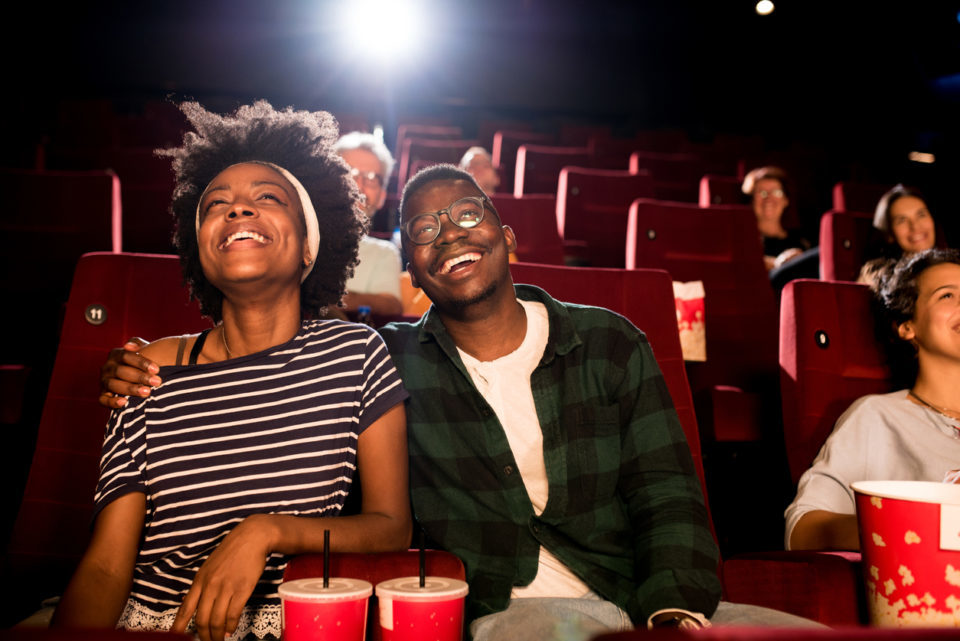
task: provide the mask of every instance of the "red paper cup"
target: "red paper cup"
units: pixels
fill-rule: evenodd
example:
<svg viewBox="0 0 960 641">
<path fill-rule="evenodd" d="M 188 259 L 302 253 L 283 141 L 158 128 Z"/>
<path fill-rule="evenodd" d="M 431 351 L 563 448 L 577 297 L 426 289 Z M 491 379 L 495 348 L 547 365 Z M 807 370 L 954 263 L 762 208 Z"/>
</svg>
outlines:
<svg viewBox="0 0 960 641">
<path fill-rule="evenodd" d="M 856 496 L 859 531 L 871 624 L 890 627 L 929 626 L 960 627 L 960 486 L 933 482 L 905 481 L 868 481 L 851 484 Z"/>
<path fill-rule="evenodd" d="M 357 579 L 343 578 L 329 578 L 329 587 L 323 588 L 323 578 L 310 578 L 285 582 L 280 585 L 278 590 L 282 601 L 282 638 L 286 641 L 365 641 L 368 602 L 373 588 L 369 582 Z"/>
<path fill-rule="evenodd" d="M 381 582 L 375 587 L 379 603 L 382 641 L 461 641 L 463 630 L 464 600 L 468 592 L 468 586 L 464 581 L 443 577 L 426 577 L 425 587 L 420 588 L 419 577 L 404 577 Z"/>
</svg>

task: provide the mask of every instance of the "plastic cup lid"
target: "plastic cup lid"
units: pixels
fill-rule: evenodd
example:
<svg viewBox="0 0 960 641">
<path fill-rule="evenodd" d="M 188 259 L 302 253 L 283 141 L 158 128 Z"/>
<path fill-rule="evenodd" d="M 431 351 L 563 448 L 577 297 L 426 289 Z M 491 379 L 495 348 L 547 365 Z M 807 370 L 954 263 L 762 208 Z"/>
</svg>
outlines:
<svg viewBox="0 0 960 641">
<path fill-rule="evenodd" d="M 367 598 L 372 594 L 373 588 L 372 584 L 364 580 L 348 578 L 330 577 L 328 588 L 323 588 L 323 578 L 306 578 L 285 582 L 280 584 L 278 591 L 282 599 L 307 601 L 353 600 Z"/>
<path fill-rule="evenodd" d="M 466 582 L 454 578 L 431 576 L 426 577 L 425 586 L 421 588 L 418 576 L 391 579 L 378 583 L 376 587 L 376 594 L 380 597 L 387 597 L 399 600 L 437 600 L 443 598 L 461 598 L 466 596 L 468 592 L 468 586 Z"/>
<path fill-rule="evenodd" d="M 852 488 L 856 493 L 890 499 L 930 503 L 960 505 L 960 485 L 925 481 L 859 481 L 851 484 Z"/>
</svg>

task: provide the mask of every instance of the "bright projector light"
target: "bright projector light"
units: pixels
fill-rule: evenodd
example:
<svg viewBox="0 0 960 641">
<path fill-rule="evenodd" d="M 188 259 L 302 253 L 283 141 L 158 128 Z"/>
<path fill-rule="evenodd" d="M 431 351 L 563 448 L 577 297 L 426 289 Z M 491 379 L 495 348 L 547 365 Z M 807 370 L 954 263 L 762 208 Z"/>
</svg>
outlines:
<svg viewBox="0 0 960 641">
<path fill-rule="evenodd" d="M 357 0 L 345 3 L 344 21 L 348 43 L 354 52 L 364 56 L 386 60 L 401 55 L 409 54 L 419 37 L 422 21 L 415 2 L 400 0 Z"/>
<path fill-rule="evenodd" d="M 774 3 L 770 0 L 760 0 L 755 7 L 756 13 L 763 16 L 770 15 L 774 10 Z"/>
</svg>

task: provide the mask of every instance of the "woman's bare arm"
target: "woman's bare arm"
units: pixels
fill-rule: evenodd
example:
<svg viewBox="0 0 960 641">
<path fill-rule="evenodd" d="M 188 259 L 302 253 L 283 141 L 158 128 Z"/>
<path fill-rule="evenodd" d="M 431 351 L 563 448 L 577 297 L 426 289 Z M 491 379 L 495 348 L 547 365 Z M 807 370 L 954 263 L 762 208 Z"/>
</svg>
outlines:
<svg viewBox="0 0 960 641">
<path fill-rule="evenodd" d="M 130 592 L 134 566 L 139 548 L 139 540 L 144 521 L 145 507 L 145 495 L 138 492 L 123 495 L 104 507 L 96 519 L 92 539 L 55 612 L 52 625 L 60 627 L 114 628 L 119 618 Z"/>
<path fill-rule="evenodd" d="M 820 510 L 813 510 L 803 515 L 795 525 L 790 535 L 790 550 L 860 550 L 856 515 L 844 514 Z"/>
</svg>

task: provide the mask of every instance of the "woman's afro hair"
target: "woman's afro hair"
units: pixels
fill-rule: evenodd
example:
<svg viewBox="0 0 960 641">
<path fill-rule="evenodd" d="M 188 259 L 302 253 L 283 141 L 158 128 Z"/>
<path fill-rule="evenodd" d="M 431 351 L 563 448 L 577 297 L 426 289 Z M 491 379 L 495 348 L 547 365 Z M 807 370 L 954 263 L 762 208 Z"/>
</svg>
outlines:
<svg viewBox="0 0 960 641">
<path fill-rule="evenodd" d="M 176 181 L 171 208 L 175 223 L 174 242 L 179 255 L 185 284 L 189 285 L 192 296 L 199 301 L 202 312 L 218 323 L 222 317 L 223 294 L 207 280 L 200 264 L 195 225 L 196 209 L 204 190 L 221 171 L 234 164 L 255 161 L 272 163 L 285 169 L 299 180 L 309 195 L 317 215 L 320 240 L 314 268 L 301 286 L 301 313 L 305 318 L 317 315 L 327 306 L 338 303 L 344 292 L 346 279 L 353 274 L 359 243 L 367 230 L 368 221 L 357 206 L 360 195 L 347 166 L 333 149 L 338 133 L 336 120 L 327 112 L 296 111 L 291 107 L 276 111 L 268 102 L 261 100 L 239 108 L 232 115 L 222 116 L 208 111 L 195 102 L 183 102 L 180 107 L 195 131 L 186 133 L 181 147 L 157 150 L 157 155 L 171 158 Z"/>
</svg>

